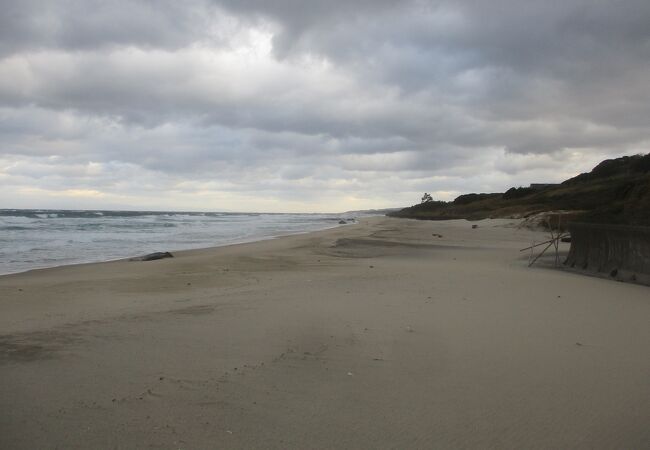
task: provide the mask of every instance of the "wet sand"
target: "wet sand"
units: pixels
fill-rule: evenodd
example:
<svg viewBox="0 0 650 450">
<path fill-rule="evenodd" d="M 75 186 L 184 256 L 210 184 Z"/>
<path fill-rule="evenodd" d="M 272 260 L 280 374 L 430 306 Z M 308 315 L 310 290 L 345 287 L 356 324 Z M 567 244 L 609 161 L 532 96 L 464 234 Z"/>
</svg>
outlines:
<svg viewBox="0 0 650 450">
<path fill-rule="evenodd" d="M 485 220 L 474 230 L 467 221 L 427 222 L 373 217 L 356 225 L 255 243 L 177 253 L 174 258 L 147 262 L 118 261 L 56 268 L 0 277 L 0 448 L 130 449 L 287 448 L 650 448 L 650 288 L 556 270 L 543 265 L 527 268 L 528 254 L 517 251 L 545 235 L 516 227 L 513 220 Z"/>
</svg>

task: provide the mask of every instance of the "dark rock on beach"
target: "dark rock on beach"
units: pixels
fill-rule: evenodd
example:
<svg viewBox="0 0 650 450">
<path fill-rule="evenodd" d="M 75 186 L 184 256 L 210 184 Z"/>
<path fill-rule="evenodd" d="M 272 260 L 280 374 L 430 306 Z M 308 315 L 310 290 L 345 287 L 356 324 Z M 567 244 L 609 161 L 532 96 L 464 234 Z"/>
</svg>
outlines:
<svg viewBox="0 0 650 450">
<path fill-rule="evenodd" d="M 131 257 L 130 261 L 149 261 L 162 259 L 167 258 L 171 258 L 174 256 L 169 252 L 153 252 L 155 253 L 148 254 L 140 257 L 132 258 Z"/>
</svg>

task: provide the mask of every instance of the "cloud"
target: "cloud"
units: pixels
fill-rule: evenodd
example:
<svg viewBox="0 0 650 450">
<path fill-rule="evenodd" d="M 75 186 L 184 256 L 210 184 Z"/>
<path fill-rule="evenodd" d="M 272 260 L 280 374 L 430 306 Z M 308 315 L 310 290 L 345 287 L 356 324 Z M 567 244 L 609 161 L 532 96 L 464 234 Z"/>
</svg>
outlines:
<svg viewBox="0 0 650 450">
<path fill-rule="evenodd" d="M 158 208 L 342 210 L 365 201 L 370 208 L 416 202 L 420 191 L 436 191 L 442 198 L 469 191 L 496 191 L 527 182 L 560 181 L 607 157 L 648 151 L 647 125 L 650 114 L 650 3 L 634 0 L 617 2 L 570 0 L 557 4 L 509 0 L 493 1 L 329 1 L 191 0 L 183 2 L 137 0 L 25 2 L 0 1 L 0 155 L 0 184 L 6 193 L 3 204 L 28 207 L 71 197 L 64 192 L 99 192 L 88 201 L 139 208 L 155 203 Z M 31 187 L 29 202 L 20 203 L 15 194 Z"/>
<path fill-rule="evenodd" d="M 1 0 L 0 5 L 3 13 L 0 17 L 0 54 L 12 54 L 20 52 L 57 48 L 72 50 L 86 50 L 127 46 L 137 46 L 147 48 L 176 48 L 188 45 L 198 39 L 203 39 L 207 36 L 218 37 L 218 33 L 208 33 L 217 25 L 224 26 L 214 12 L 205 8 L 203 2 L 191 1 L 181 3 L 165 0 L 153 2 L 145 0 L 57 0 L 45 2 L 37 0 Z"/>
</svg>

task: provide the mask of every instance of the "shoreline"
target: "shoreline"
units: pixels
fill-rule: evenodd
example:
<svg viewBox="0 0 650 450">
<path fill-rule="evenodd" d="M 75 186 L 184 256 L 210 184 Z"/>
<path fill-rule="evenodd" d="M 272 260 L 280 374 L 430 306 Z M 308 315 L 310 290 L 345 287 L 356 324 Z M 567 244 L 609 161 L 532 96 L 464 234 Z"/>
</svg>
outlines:
<svg viewBox="0 0 650 450">
<path fill-rule="evenodd" d="M 259 242 L 276 239 L 284 237 L 312 233 L 337 228 L 345 225 L 339 223 L 319 229 L 285 233 L 267 236 L 253 237 L 251 239 L 237 240 L 222 244 L 205 247 L 187 248 L 175 250 L 176 249 L 169 249 L 151 250 L 151 252 L 160 251 L 167 251 L 177 253 L 198 250 L 205 250 L 237 245 Z M 83 261 L 67 263 L 44 267 L 37 267 L 16 272 L 0 273 L 0 277 L 15 275 L 36 271 L 52 269 L 63 267 L 84 265 L 89 264 L 99 264 L 120 261 L 127 261 L 131 258 L 134 258 L 143 255 L 132 255 L 111 259 L 92 261 Z M 350 222 L 346 225 L 354 224 L 363 219 L 357 218 L 354 222 Z M 286 213 L 277 213 L 281 215 Z M 374 216 L 365 216 L 369 218 Z"/>
<path fill-rule="evenodd" d="M 0 447 L 19 449 L 44 448 L 548 448 L 643 448 L 650 440 L 646 424 L 650 413 L 650 362 L 646 356 L 650 344 L 648 287 L 525 265 L 528 257 L 518 252 L 541 233 L 516 227 L 517 220 L 500 220 L 435 222 L 373 217 L 353 225 L 247 243 L 178 252 L 174 258 L 146 262 L 116 261 L 43 269 L 0 277 Z"/>
</svg>

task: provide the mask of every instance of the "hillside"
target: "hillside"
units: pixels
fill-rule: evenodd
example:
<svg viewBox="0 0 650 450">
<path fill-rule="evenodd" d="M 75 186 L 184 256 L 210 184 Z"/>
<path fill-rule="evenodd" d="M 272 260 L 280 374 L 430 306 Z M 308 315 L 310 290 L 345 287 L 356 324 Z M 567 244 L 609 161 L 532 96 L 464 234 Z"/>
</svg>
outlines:
<svg viewBox="0 0 650 450">
<path fill-rule="evenodd" d="M 429 201 L 387 214 L 394 217 L 439 220 L 464 218 L 471 220 L 502 217 L 525 217 L 540 212 L 556 210 L 567 210 L 576 211 L 578 220 L 586 222 L 650 226 L 650 154 L 625 157 L 603 161 L 590 172 L 581 174 L 560 184 L 538 189 L 526 188 L 512 188 L 503 193 L 461 195 L 451 202 Z"/>
</svg>

